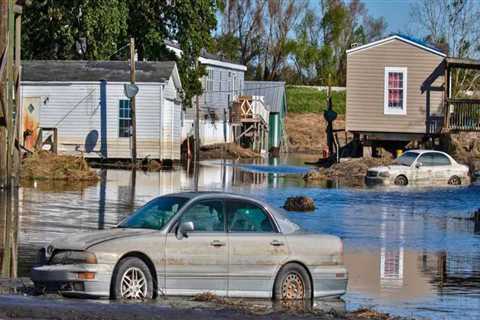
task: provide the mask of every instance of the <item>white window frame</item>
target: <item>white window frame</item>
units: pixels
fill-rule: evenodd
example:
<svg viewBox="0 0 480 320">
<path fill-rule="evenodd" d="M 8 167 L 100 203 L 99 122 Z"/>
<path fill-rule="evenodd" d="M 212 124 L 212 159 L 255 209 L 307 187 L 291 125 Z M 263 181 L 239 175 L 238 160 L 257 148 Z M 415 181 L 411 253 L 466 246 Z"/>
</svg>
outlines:
<svg viewBox="0 0 480 320">
<path fill-rule="evenodd" d="M 408 77 L 407 79 L 408 67 L 385 67 L 384 78 L 384 115 L 407 115 L 407 97 Z M 393 108 L 388 106 L 388 75 L 392 72 L 399 73 L 403 73 L 403 108 Z"/>
<path fill-rule="evenodd" d="M 214 75 L 213 77 L 214 70 L 211 68 L 207 68 L 206 71 L 207 74 L 205 76 L 206 81 L 205 86 L 205 91 L 208 92 L 212 92 L 214 89 Z"/>
</svg>

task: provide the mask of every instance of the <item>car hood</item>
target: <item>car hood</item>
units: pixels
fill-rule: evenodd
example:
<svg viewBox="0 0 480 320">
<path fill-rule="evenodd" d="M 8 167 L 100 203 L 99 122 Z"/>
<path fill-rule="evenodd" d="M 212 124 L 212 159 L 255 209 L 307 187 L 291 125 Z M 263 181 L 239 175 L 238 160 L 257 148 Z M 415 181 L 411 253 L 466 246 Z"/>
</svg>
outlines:
<svg viewBox="0 0 480 320">
<path fill-rule="evenodd" d="M 150 233 L 156 232 L 155 230 L 145 229 L 136 229 L 116 228 L 112 228 L 112 229 L 95 231 L 91 232 L 86 232 L 70 235 L 66 237 L 60 238 L 55 240 L 50 244 L 54 249 L 69 250 L 85 250 L 94 245 L 110 240 L 128 237 L 133 237 Z"/>
</svg>

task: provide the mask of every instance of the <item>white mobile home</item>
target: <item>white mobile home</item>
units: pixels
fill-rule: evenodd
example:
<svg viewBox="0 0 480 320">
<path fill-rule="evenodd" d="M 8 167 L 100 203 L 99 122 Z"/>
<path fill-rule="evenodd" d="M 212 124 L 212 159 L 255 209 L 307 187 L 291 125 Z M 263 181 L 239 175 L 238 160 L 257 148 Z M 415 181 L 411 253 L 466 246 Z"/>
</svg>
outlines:
<svg viewBox="0 0 480 320">
<path fill-rule="evenodd" d="M 244 82 L 244 74 L 247 69 L 245 65 L 226 60 L 221 57 L 214 55 L 202 50 L 201 55 L 198 61 L 201 65 L 205 66 L 206 74 L 201 80 L 204 92 L 199 98 L 200 114 L 200 127 L 199 125 L 201 145 L 205 145 L 217 143 L 230 142 L 234 140 L 232 127 L 229 120 L 230 116 L 230 108 L 234 100 L 239 96 L 243 94 Z M 185 118 L 182 137 L 186 139 L 187 135 L 193 131 L 193 124 L 195 117 L 194 108 L 185 109 Z M 180 57 L 182 53 L 177 43 L 167 42 L 166 47 Z"/>
<path fill-rule="evenodd" d="M 109 159 L 126 159 L 131 157 L 131 121 L 130 102 L 124 92 L 124 84 L 129 83 L 130 63 L 122 61 L 24 61 L 22 71 L 22 92 L 23 106 L 22 121 L 23 143 L 28 148 L 36 138 L 40 128 L 56 129 L 57 135 L 57 149 L 59 153 L 68 154 L 84 153 L 85 157 Z M 173 60 L 164 62 L 137 62 L 136 83 L 139 89 L 136 99 L 137 150 L 138 158 L 163 159 L 180 160 L 181 128 L 181 115 L 182 109 L 180 97 L 181 83 L 176 64 Z"/>
</svg>

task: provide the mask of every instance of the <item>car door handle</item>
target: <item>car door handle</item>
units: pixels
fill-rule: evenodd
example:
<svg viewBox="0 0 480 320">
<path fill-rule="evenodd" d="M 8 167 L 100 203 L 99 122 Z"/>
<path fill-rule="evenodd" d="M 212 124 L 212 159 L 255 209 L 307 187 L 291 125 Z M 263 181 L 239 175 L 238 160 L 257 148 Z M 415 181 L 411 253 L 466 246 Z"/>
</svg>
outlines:
<svg viewBox="0 0 480 320">
<path fill-rule="evenodd" d="M 220 247 L 225 246 L 225 242 L 219 241 L 220 240 L 215 240 L 211 242 L 210 245 L 216 247 Z"/>
<path fill-rule="evenodd" d="M 273 246 L 282 246 L 285 244 L 281 241 L 277 240 L 273 240 L 270 244 Z"/>
</svg>

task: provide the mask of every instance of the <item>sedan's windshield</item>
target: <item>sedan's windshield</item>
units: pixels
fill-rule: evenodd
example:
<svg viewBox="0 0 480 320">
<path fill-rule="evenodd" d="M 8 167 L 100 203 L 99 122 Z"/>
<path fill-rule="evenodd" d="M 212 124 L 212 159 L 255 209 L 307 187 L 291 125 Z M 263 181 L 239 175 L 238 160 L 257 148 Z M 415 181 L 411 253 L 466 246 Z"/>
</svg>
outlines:
<svg viewBox="0 0 480 320">
<path fill-rule="evenodd" d="M 401 165 L 406 166 L 411 166 L 415 160 L 418 156 L 418 153 L 414 152 L 407 152 L 405 153 L 393 161 L 393 164 Z"/>
<path fill-rule="evenodd" d="M 127 218 L 118 225 L 119 228 L 133 228 L 154 229 L 158 230 L 162 229 L 165 225 L 183 206 L 190 199 L 182 197 L 175 197 L 168 196 L 164 197 L 160 197 L 151 201 L 144 206 L 140 208 L 132 215 Z"/>
</svg>

